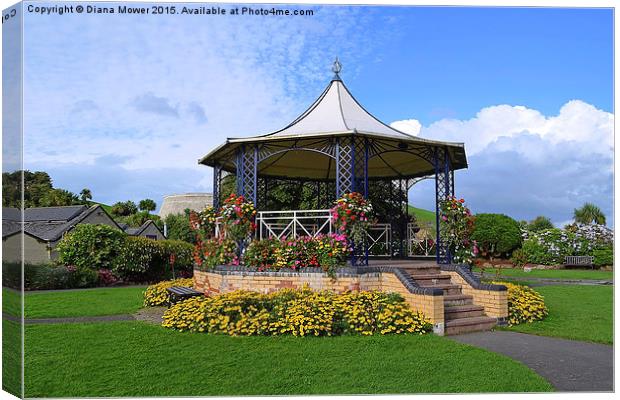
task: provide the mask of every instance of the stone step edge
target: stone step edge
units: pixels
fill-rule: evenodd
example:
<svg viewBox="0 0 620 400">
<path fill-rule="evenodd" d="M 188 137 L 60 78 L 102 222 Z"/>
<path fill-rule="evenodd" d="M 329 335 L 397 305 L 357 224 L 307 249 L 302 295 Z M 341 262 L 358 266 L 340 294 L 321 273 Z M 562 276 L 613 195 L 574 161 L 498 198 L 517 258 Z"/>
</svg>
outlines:
<svg viewBox="0 0 620 400">
<path fill-rule="evenodd" d="M 471 317 L 463 318 L 447 321 L 445 323 L 446 328 L 452 327 L 456 327 L 472 325 L 495 324 L 497 323 L 497 319 L 492 317 L 484 316 L 479 317 Z"/>
</svg>

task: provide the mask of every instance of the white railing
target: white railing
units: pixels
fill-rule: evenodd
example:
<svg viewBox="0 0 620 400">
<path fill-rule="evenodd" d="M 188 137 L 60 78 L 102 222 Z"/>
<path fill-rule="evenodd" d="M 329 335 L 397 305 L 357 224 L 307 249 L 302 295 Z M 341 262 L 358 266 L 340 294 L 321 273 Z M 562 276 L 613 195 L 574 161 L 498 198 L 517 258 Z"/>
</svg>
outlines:
<svg viewBox="0 0 620 400">
<path fill-rule="evenodd" d="M 329 234 L 335 231 L 329 208 L 320 210 L 267 211 L 259 211 L 256 216 L 256 223 L 257 227 L 256 238 L 261 239 L 272 237 L 280 239 L 290 237 L 297 238 L 301 236 L 306 236 L 315 237 L 320 234 Z M 369 254 L 373 256 L 387 256 L 391 255 L 392 239 L 391 225 L 386 223 L 381 223 L 372 225 L 367 232 Z"/>
<path fill-rule="evenodd" d="M 408 223 L 407 228 L 407 244 L 408 256 L 422 255 L 421 253 L 426 256 L 436 254 L 433 250 L 435 239 L 429 237 L 425 234 L 418 234 L 423 231 L 416 232 L 416 228 L 420 228 L 416 224 L 412 223 Z"/>
<path fill-rule="evenodd" d="M 333 225 L 330 210 L 304 210 L 282 211 L 259 211 L 256 216 L 257 232 L 257 237 L 261 239 L 269 237 L 274 237 L 280 239 L 288 237 L 296 238 L 302 236 L 306 236 L 315 237 L 320 234 L 326 234 L 333 233 Z"/>
<path fill-rule="evenodd" d="M 391 224 L 387 223 L 377 223 L 372 225 L 371 225 L 366 233 L 368 242 L 368 252 L 369 256 L 391 256 L 392 252 L 392 237 Z"/>
</svg>

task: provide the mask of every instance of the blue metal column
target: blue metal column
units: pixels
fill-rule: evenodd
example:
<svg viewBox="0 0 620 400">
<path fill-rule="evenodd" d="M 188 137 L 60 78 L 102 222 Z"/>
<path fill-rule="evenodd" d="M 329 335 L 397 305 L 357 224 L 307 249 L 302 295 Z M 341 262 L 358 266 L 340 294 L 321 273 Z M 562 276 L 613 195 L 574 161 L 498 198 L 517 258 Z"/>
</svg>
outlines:
<svg viewBox="0 0 620 400">
<path fill-rule="evenodd" d="M 243 183 L 244 177 L 244 160 L 245 146 L 243 145 L 237 150 L 236 165 L 236 195 L 241 196 L 239 195 L 244 195 L 244 181 Z"/>
<path fill-rule="evenodd" d="M 222 167 L 219 163 L 213 166 L 213 208 L 218 210 L 221 204 L 221 183 Z"/>
<path fill-rule="evenodd" d="M 452 174 L 449 155 L 446 149 L 437 147 L 434 150 L 435 187 L 436 193 L 436 226 L 437 230 L 436 235 L 436 258 L 438 264 L 450 264 L 452 260 L 452 256 L 448 245 L 442 241 L 441 236 L 440 211 L 440 203 L 445 200 L 450 199 L 453 195 L 453 190 Z"/>
</svg>

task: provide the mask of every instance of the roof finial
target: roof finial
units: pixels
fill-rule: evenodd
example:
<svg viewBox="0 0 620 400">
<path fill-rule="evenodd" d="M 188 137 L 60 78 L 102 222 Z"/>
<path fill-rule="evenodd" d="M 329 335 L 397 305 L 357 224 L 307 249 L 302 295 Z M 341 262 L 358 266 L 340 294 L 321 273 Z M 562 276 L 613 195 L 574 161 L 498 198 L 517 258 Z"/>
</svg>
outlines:
<svg viewBox="0 0 620 400">
<path fill-rule="evenodd" d="M 342 65 L 339 61 L 337 56 L 332 66 L 332 70 L 334 73 L 335 74 L 333 80 L 341 80 L 339 74 L 342 69 Z"/>
</svg>

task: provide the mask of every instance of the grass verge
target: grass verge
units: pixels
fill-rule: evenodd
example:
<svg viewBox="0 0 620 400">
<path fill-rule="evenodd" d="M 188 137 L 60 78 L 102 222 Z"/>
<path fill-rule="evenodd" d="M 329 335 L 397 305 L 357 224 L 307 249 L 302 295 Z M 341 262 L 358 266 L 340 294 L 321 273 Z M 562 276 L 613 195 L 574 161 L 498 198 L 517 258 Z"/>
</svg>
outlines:
<svg viewBox="0 0 620 400">
<path fill-rule="evenodd" d="M 503 268 L 499 269 L 493 268 L 485 268 L 485 278 L 493 277 L 499 272 L 500 276 L 513 277 L 538 278 L 552 279 L 587 280 L 609 280 L 613 279 L 613 271 L 589 270 L 564 269 L 558 270 L 531 270 L 530 272 L 526 272 L 522 269 L 514 268 Z M 474 272 L 481 272 L 480 268 L 474 268 Z"/>
<path fill-rule="evenodd" d="M 315 338 L 275 337 L 234 337 L 178 332 L 140 322 L 116 322 L 101 324 L 30 325 L 26 327 L 26 397 L 146 396 L 217 396 L 250 395 L 351 394 L 506 392 L 540 392 L 553 390 L 548 382 L 523 365 L 504 356 L 458 343 L 435 335 L 366 337 L 354 336 Z"/>
<path fill-rule="evenodd" d="M 66 317 L 130 314 L 135 312 L 142 307 L 144 287 L 121 287 L 117 288 L 104 288 L 58 291 L 25 292 L 25 318 L 43 318 Z"/>
<path fill-rule="evenodd" d="M 534 289 L 544 296 L 546 305 L 549 309 L 549 315 L 545 320 L 526 324 L 517 325 L 506 329 L 525 333 L 609 344 L 613 344 L 613 287 L 597 285 L 588 286 L 582 285 L 555 285 L 538 287 Z"/>
</svg>

